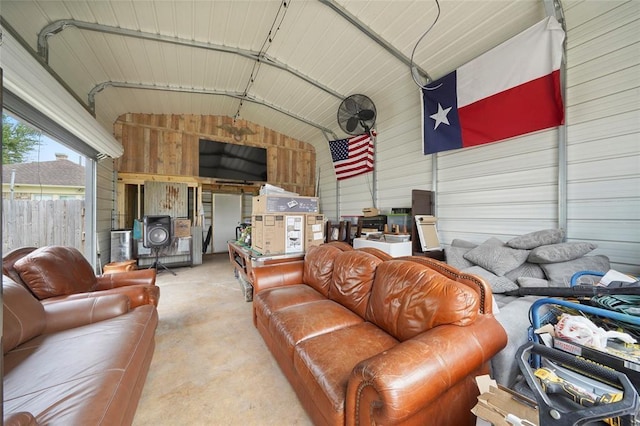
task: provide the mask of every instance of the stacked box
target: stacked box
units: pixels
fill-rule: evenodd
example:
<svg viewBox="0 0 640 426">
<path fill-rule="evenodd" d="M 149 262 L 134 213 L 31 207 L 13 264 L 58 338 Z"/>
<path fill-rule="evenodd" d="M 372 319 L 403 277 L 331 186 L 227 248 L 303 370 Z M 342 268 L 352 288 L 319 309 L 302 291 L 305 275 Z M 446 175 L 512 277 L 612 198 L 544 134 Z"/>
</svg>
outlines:
<svg viewBox="0 0 640 426">
<path fill-rule="evenodd" d="M 253 249 L 263 254 L 286 254 L 306 251 L 309 247 L 322 244 L 324 240 L 324 215 L 300 214 L 253 214 L 252 219 L 251 240 Z"/>
<path fill-rule="evenodd" d="M 288 196 L 278 195 L 260 195 L 253 198 L 252 204 L 253 214 L 276 213 L 284 214 L 297 213 L 319 213 L 319 203 L 317 197 Z"/>
<path fill-rule="evenodd" d="M 315 215 L 307 214 L 306 219 L 305 236 L 306 234 L 305 243 L 305 251 L 314 246 L 324 243 L 325 237 L 324 215 L 320 214 Z"/>
<path fill-rule="evenodd" d="M 304 252 L 310 247 L 324 243 L 324 215 L 318 214 L 319 206 L 317 197 L 311 197 L 276 195 L 261 195 L 252 198 L 252 226 L 251 233 L 252 249 L 263 254 L 284 254 Z"/>
</svg>

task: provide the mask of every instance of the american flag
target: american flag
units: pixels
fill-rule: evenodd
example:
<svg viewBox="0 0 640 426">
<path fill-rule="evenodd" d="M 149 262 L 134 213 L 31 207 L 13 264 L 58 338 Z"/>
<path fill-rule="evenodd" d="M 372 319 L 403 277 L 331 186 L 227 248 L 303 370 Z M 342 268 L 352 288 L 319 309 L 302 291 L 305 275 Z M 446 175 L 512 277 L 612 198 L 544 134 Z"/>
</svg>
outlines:
<svg viewBox="0 0 640 426">
<path fill-rule="evenodd" d="M 332 141 L 328 141 L 337 179 L 340 180 L 356 176 L 374 170 L 373 158 L 374 150 L 371 134 L 375 137 L 375 131 L 370 134 L 364 134 L 350 138 Z"/>
</svg>

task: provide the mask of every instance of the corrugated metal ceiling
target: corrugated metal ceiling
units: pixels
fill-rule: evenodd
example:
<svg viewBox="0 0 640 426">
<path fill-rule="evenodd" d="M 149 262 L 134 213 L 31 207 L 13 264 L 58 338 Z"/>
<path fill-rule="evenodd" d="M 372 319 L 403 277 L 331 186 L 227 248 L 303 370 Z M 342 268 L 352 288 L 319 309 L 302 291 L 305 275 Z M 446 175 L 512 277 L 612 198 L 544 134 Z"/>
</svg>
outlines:
<svg viewBox="0 0 640 426">
<path fill-rule="evenodd" d="M 95 92 L 95 117 L 110 132 L 117 116 L 127 112 L 193 114 L 236 115 L 245 90 L 247 98 L 238 111 L 240 117 L 304 141 L 313 142 L 324 141 L 320 127 L 344 137 L 335 118 L 342 96 L 363 92 L 377 104 L 379 127 L 388 116 L 415 109 L 416 118 L 420 115 L 418 92 L 407 66 L 321 1 L 305 0 L 269 1 L 198 1 L 2 0 L 0 7 L 1 16 L 34 50 L 38 50 L 38 36 L 47 26 L 61 19 L 133 31 L 145 39 L 67 25 L 47 38 L 49 65 L 79 97 L 89 103 L 90 94 Z M 441 14 L 438 22 L 416 50 L 415 62 L 434 78 L 438 78 L 531 25 L 544 17 L 543 0 L 440 0 Z M 335 3 L 408 58 L 418 39 L 437 16 L 436 0 L 392 1 L 369 0 L 365 1 L 341 1 Z M 256 56 L 261 52 L 265 55 L 256 74 Z M 202 47 L 225 47 L 237 54 Z M 247 52 L 254 54 L 254 58 L 239 54 Z M 153 37 L 167 39 L 158 42 Z"/>
</svg>

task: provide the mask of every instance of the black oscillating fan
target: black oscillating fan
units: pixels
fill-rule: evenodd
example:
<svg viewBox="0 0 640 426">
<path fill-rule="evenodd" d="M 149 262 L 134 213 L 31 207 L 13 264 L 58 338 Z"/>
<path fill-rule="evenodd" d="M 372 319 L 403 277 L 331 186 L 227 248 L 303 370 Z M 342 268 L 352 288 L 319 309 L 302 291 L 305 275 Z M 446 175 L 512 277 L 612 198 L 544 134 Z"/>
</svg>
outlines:
<svg viewBox="0 0 640 426">
<path fill-rule="evenodd" d="M 369 132 L 375 123 L 376 117 L 376 109 L 374 104 L 370 98 L 361 94 L 355 94 L 349 96 L 343 100 L 338 109 L 337 118 L 340 128 L 345 132 L 352 135 L 357 135 Z"/>
</svg>

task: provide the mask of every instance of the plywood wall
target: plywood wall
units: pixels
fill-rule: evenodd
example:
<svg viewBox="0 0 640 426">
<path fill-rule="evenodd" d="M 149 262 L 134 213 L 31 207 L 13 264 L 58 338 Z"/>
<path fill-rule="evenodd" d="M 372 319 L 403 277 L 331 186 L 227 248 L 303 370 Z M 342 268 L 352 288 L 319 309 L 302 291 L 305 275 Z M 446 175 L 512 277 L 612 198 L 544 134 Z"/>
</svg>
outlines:
<svg viewBox="0 0 640 426">
<path fill-rule="evenodd" d="M 306 196 L 313 196 L 315 185 L 316 153 L 312 145 L 291 138 L 267 128 L 242 120 L 232 123 L 232 118 L 223 116 L 138 114 L 131 113 L 120 116 L 114 125 L 114 135 L 124 146 L 124 155 L 115 161 L 116 171 L 123 173 L 133 173 L 198 177 L 198 140 L 204 138 L 212 140 L 267 148 L 268 168 L 268 179 L 269 183 Z M 228 131 L 219 126 L 232 125 L 238 128 L 246 127 L 254 131 L 253 135 L 244 135 L 239 142 Z M 214 180 L 202 178 L 203 184 L 215 184 Z"/>
</svg>

